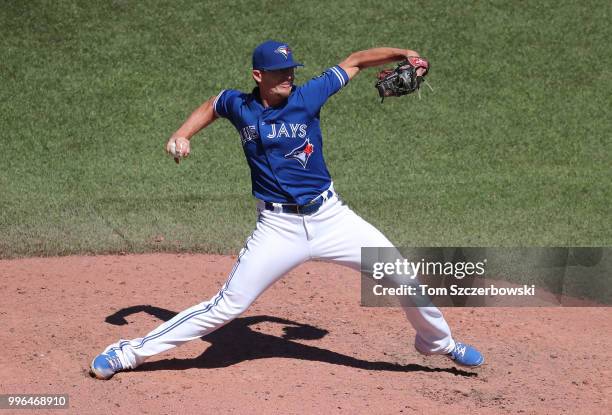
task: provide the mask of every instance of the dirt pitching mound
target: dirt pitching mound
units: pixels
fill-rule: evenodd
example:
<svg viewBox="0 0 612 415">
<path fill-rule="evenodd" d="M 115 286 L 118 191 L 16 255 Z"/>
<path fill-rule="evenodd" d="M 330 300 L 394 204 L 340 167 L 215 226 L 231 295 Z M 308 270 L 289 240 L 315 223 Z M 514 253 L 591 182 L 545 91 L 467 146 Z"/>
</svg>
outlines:
<svg viewBox="0 0 612 415">
<path fill-rule="evenodd" d="M 181 310 L 211 298 L 222 285 L 236 258 L 220 256 L 162 254 L 158 255 L 40 258 L 0 261 L 0 317 L 2 322 L 0 364 L 0 394 L 68 393 L 70 410 L 50 413 L 284 413 L 522 413 L 554 413 L 583 414 L 610 413 L 612 390 L 612 308 L 492 308 L 443 310 L 456 338 L 475 345 L 485 354 L 486 365 L 475 370 L 460 370 L 444 357 L 422 357 L 412 347 L 414 332 L 399 309 L 359 307 L 359 274 L 335 265 L 312 262 L 300 266 L 264 293 L 245 315 L 209 336 L 152 358 L 135 371 L 122 373 L 107 381 L 94 380 L 86 373 L 91 359 L 116 339 L 140 337 Z"/>
</svg>

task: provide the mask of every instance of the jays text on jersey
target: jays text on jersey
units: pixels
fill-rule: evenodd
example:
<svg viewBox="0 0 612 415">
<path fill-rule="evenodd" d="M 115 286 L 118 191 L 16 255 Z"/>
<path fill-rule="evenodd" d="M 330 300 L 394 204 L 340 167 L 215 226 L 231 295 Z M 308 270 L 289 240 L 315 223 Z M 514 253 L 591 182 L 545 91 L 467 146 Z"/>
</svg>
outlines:
<svg viewBox="0 0 612 415">
<path fill-rule="evenodd" d="M 301 86 L 294 86 L 288 99 L 281 105 L 267 108 L 262 105 L 257 87 L 249 94 L 235 90 L 224 90 L 215 98 L 213 106 L 216 114 L 229 120 L 239 132 L 247 161 L 251 171 L 252 191 L 256 198 L 269 202 L 305 205 L 330 187 L 331 178 L 323 157 L 320 123 L 320 110 L 328 98 L 348 83 L 349 78 L 346 72 L 339 66 L 333 66 Z"/>
</svg>

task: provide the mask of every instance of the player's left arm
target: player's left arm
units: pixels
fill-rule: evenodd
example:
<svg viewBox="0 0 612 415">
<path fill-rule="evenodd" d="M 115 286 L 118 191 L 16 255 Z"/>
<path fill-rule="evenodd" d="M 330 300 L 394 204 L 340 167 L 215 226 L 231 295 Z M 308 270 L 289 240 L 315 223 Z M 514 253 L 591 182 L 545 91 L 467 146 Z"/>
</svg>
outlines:
<svg viewBox="0 0 612 415">
<path fill-rule="evenodd" d="M 338 65 L 330 68 L 325 71 L 319 76 L 312 79 L 300 87 L 299 93 L 304 99 L 305 104 L 312 114 L 316 114 L 327 100 L 331 96 L 336 93 L 350 81 L 361 69 L 407 59 L 410 56 L 421 56 L 415 51 L 411 50 L 385 47 L 370 49 L 353 53 Z"/>
<path fill-rule="evenodd" d="M 343 61 L 339 65 L 347 74 L 350 80 L 351 79 L 358 74 L 360 70 L 370 67 L 382 65 L 403 60 L 410 56 L 420 56 L 418 52 L 408 49 L 404 49 L 385 47 L 381 47 L 355 52 L 350 55 Z"/>
</svg>

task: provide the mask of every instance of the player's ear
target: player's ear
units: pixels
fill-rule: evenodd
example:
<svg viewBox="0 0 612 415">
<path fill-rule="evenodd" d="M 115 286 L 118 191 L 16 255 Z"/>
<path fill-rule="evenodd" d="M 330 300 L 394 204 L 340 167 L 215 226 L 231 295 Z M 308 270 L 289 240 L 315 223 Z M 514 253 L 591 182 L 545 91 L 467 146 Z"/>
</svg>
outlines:
<svg viewBox="0 0 612 415">
<path fill-rule="evenodd" d="M 252 72 L 252 76 L 255 82 L 258 84 L 261 82 L 262 78 L 262 72 L 261 70 L 253 69 Z"/>
</svg>

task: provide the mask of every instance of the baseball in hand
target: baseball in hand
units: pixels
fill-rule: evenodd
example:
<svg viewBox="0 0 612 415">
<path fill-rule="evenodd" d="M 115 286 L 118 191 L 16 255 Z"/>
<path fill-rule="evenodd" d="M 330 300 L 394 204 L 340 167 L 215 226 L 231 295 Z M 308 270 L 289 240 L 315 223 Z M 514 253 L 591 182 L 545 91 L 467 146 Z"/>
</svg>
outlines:
<svg viewBox="0 0 612 415">
<path fill-rule="evenodd" d="M 170 144 L 169 148 L 170 152 L 170 155 L 175 158 L 180 158 L 181 156 L 180 149 L 180 145 L 178 149 L 177 150 L 177 145 L 176 141 L 172 141 Z"/>
<path fill-rule="evenodd" d="M 180 137 L 170 141 L 168 145 L 167 150 L 170 156 L 173 157 L 176 162 L 179 163 L 181 159 L 187 157 L 189 154 L 189 141 L 184 138 Z"/>
</svg>

